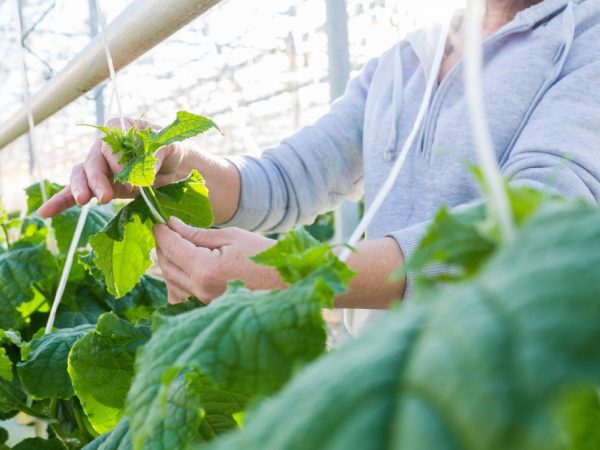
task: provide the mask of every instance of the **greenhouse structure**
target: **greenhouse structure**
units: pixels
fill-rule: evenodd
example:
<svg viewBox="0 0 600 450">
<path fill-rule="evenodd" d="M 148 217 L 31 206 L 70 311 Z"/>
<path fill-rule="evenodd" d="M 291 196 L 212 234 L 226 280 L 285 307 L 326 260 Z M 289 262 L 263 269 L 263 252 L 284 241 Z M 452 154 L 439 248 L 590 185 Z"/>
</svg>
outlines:
<svg viewBox="0 0 600 450">
<path fill-rule="evenodd" d="M 0 383 L 0 450 L 600 450 L 600 0 L 0 0 Z"/>
</svg>

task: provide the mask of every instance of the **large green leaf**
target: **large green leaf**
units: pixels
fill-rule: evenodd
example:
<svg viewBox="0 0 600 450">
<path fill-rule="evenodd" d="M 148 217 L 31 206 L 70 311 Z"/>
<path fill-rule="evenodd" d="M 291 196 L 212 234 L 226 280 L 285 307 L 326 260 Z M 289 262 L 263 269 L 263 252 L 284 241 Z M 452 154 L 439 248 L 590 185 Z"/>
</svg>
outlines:
<svg viewBox="0 0 600 450">
<path fill-rule="evenodd" d="M 68 370 L 75 393 L 78 397 L 86 414 L 95 430 L 99 433 L 104 433 L 113 429 L 123 416 L 126 396 L 132 381 L 136 349 L 148 341 L 151 330 L 147 327 L 136 327 L 124 320 L 118 318 L 114 313 L 102 315 L 95 330 L 89 332 L 75 343 L 70 352 Z"/>
<path fill-rule="evenodd" d="M 318 448 L 322 450 L 342 449 L 479 450 L 550 450 L 562 448 L 562 426 L 556 423 L 555 407 L 566 391 L 577 386 L 600 382 L 600 279 L 597 269 L 600 263 L 600 222 L 600 211 L 581 204 L 546 209 L 527 221 L 514 243 L 502 249 L 490 259 L 477 278 L 446 290 L 442 301 L 406 304 L 366 334 L 337 352 L 328 355 L 306 370 L 276 398 L 264 404 L 246 422 L 245 429 L 208 447 L 212 450 Z"/>
<path fill-rule="evenodd" d="M 118 298 L 131 291 L 152 263 L 150 253 L 155 244 L 151 229 L 154 222 L 151 214 L 142 198 L 137 198 L 121 209 L 109 223 L 98 233 L 88 239 L 94 251 L 93 263 L 103 274 L 108 291 Z M 160 208 L 168 217 L 175 215 L 188 224 L 197 227 L 209 227 L 213 221 L 213 215 L 204 181 L 197 172 L 193 171 L 189 177 L 177 183 L 159 188 L 156 193 Z"/>
<path fill-rule="evenodd" d="M 208 442 L 220 435 L 239 427 L 233 415 L 242 411 L 247 399 L 243 396 L 220 389 L 207 377 L 190 370 L 180 372 L 175 368 L 167 374 L 168 383 L 164 384 L 160 395 L 161 405 L 167 412 L 164 419 L 154 430 L 151 436 L 143 445 L 143 450 L 180 449 L 188 448 L 191 442 Z M 128 450 L 132 448 L 128 421 L 124 418 L 111 433 L 103 435 L 87 446 L 85 450 Z"/>
<path fill-rule="evenodd" d="M 156 310 L 166 307 L 168 305 L 167 298 L 167 291 L 165 283 L 163 279 L 147 274 L 141 277 L 140 281 L 135 288 L 123 297 L 116 301 L 110 302 L 113 311 L 133 323 L 146 319 L 149 319 Z"/>
<path fill-rule="evenodd" d="M 93 287 L 82 283 L 78 283 L 73 287 L 75 291 L 71 299 L 63 298 L 63 303 L 59 306 L 55 323 L 55 328 L 73 328 L 82 325 L 95 325 L 101 315 L 110 311 L 106 301 L 96 291 Z"/>
<path fill-rule="evenodd" d="M 176 116 L 176 120 L 156 134 L 155 133 L 154 144 L 160 147 L 185 140 L 203 133 L 213 128 L 218 130 L 217 125 L 210 119 L 187 112 L 183 111 L 179 111 Z"/>
<path fill-rule="evenodd" d="M 173 216 L 178 218 L 187 224 L 195 227 L 204 228 L 210 227 L 214 221 L 213 211 L 210 203 L 208 190 L 203 179 L 197 171 L 193 170 L 189 177 L 185 179 L 175 183 L 161 187 L 155 191 L 161 212 L 163 213 L 166 220 Z"/>
<path fill-rule="evenodd" d="M 132 450 L 130 431 L 127 419 L 123 419 L 112 432 L 104 434 L 85 446 L 82 450 Z"/>
<path fill-rule="evenodd" d="M 334 294 L 341 293 L 353 274 L 334 257 L 329 249 L 321 254 L 321 258 L 314 258 L 314 251 L 322 247 L 298 228 L 278 244 L 262 259 L 275 261 L 274 265 L 283 270 L 287 265 L 281 266 L 281 259 L 273 257 L 278 251 L 294 260 L 292 252 L 306 255 L 312 266 L 302 266 L 308 276 L 292 285 L 285 291 L 249 291 L 238 283 L 232 284 L 223 296 L 206 307 L 173 317 L 159 317 L 154 323 L 154 334 L 150 342 L 141 349 L 136 364 L 136 375 L 128 396 L 127 409 L 136 448 L 141 449 L 144 442 L 152 436 L 155 428 L 169 417 L 169 410 L 163 406 L 160 393 L 169 388 L 170 373 L 185 369 L 192 369 L 213 382 L 219 389 L 242 396 L 257 397 L 272 394 L 287 382 L 296 370 L 322 353 L 325 348 L 326 336 L 321 311 L 322 306 L 331 304 Z M 205 414 L 213 415 L 208 404 L 202 404 Z M 187 428 L 183 422 L 179 427 Z"/>
<path fill-rule="evenodd" d="M 153 223 L 150 219 L 142 222 L 139 216 L 135 215 L 124 225 L 122 239 L 114 240 L 104 231 L 90 237 L 89 241 L 95 252 L 94 262 L 99 270 L 104 274 L 104 281 L 109 292 L 118 298 L 131 291 L 145 272 L 152 264 L 150 253 L 155 244 L 151 229 Z"/>
<path fill-rule="evenodd" d="M 66 253 L 69 249 L 81 211 L 81 207 L 73 207 L 60 214 L 52 219 L 52 226 L 54 230 L 57 243 L 60 252 Z M 91 207 L 89 211 L 78 247 L 83 247 L 87 245 L 89 237 L 99 232 L 108 222 L 112 216 L 111 214 L 99 207 Z"/>
<path fill-rule="evenodd" d="M 36 183 L 24 189 L 27 197 L 27 213 L 30 214 L 36 211 L 43 203 L 43 198 L 41 190 L 40 183 Z M 53 183 L 45 180 L 43 181 L 45 188 L 47 198 L 50 198 L 62 190 L 64 186 L 59 184 Z"/>
<path fill-rule="evenodd" d="M 588 387 L 587 389 L 579 389 L 573 392 L 568 393 L 562 413 L 565 424 L 565 433 L 567 436 L 567 444 L 565 448 L 576 450 L 596 450 L 600 449 L 600 393 L 597 389 Z"/>
<path fill-rule="evenodd" d="M 23 362 L 18 363 L 18 373 L 23 385 L 29 394 L 38 399 L 48 399 L 53 398 L 70 399 L 74 394 L 72 384 L 67 371 L 67 363 L 69 351 L 75 342 L 94 327 L 88 325 L 85 325 L 70 329 L 61 329 L 34 339 L 29 345 L 29 349 Z"/>
<path fill-rule="evenodd" d="M 12 448 L 12 450 L 67 450 L 67 448 L 60 440 L 56 439 L 45 439 L 37 437 L 35 438 L 28 438 L 22 441 Z"/>
<path fill-rule="evenodd" d="M 0 347 L 0 378 L 10 382 L 13 380 L 13 367 L 12 362 L 8 356 L 4 347 Z"/>
<path fill-rule="evenodd" d="M 400 277 L 414 271 L 418 276 L 417 292 L 427 292 L 426 288 L 436 283 L 463 280 L 477 274 L 482 266 L 498 247 L 498 231 L 496 226 L 486 215 L 485 204 L 479 203 L 452 213 L 445 206 L 440 210 L 428 228 L 426 233 L 409 261 L 399 272 Z M 527 187 L 507 187 L 516 224 L 521 225 L 545 203 L 564 201 Z M 422 271 L 436 264 L 438 265 L 433 275 L 424 275 Z"/>
<path fill-rule="evenodd" d="M 18 328 L 22 320 L 21 313 L 16 309 L 22 304 L 35 298 L 33 288 L 36 284 L 55 278 L 58 272 L 58 268 L 54 256 L 42 245 L 33 245 L 26 242 L 21 242 L 13 247 L 12 251 L 0 255 L 0 328 Z"/>
</svg>

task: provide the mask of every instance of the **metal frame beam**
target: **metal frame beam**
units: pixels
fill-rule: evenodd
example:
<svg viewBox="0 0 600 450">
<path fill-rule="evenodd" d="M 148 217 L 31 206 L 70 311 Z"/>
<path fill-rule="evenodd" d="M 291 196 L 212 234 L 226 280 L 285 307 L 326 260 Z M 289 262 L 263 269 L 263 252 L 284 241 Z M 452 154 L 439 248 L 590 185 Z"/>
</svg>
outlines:
<svg viewBox="0 0 600 450">
<path fill-rule="evenodd" d="M 121 13 L 106 29 L 107 39 L 111 49 L 116 71 L 123 68 L 216 4 L 222 0 L 136 0 Z M 102 36 L 98 35 L 59 73 L 31 98 L 31 106 L 35 123 L 40 123 L 107 79 L 109 72 L 102 42 Z M 0 127 L 0 150 L 28 131 L 27 112 L 24 107 Z"/>
</svg>

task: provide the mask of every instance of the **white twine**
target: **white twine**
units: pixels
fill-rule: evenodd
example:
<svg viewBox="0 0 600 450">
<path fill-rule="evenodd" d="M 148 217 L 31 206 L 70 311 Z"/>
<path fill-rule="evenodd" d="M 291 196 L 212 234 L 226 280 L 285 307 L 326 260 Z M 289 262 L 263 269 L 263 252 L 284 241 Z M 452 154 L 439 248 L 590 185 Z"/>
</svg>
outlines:
<svg viewBox="0 0 600 450">
<path fill-rule="evenodd" d="M 444 52 L 449 34 L 450 21 L 449 19 L 443 22 L 431 70 L 424 95 L 414 125 L 399 154 L 387 178 L 363 217 L 348 241 L 348 247 L 344 248 L 339 257 L 341 261 L 346 262 L 352 252 L 349 247 L 354 247 L 358 243 L 373 220 L 393 187 L 402 169 L 411 148 L 419 132 L 430 105 L 434 89 L 438 79 L 438 75 L 444 54 Z M 343 316 L 344 325 L 348 333 L 352 334 L 353 310 L 343 309 Z"/>
<path fill-rule="evenodd" d="M 348 241 L 349 247 L 354 247 L 361 239 L 370 224 L 375 217 L 395 183 L 402 169 L 411 148 L 419 132 L 430 104 L 434 88 L 438 78 L 438 74 L 444 53 L 446 43 L 449 33 L 449 20 L 443 23 L 431 71 L 424 96 L 413 127 L 387 178 Z M 350 248 L 344 248 L 340 255 L 340 259 L 345 262 L 351 254 Z"/>
<path fill-rule="evenodd" d="M 98 14 L 100 30 L 108 66 L 109 70 L 110 78 L 113 89 L 113 94 L 117 105 L 121 129 L 126 130 L 123 110 L 119 92 L 118 89 L 117 77 L 113 61 L 105 30 L 105 19 L 99 0 L 96 0 L 96 6 Z M 144 188 L 140 188 L 140 193 L 143 199 L 156 221 L 163 224 L 167 223 L 157 210 L 145 192 Z"/>
<path fill-rule="evenodd" d="M 58 308 L 61 302 L 72 266 L 75 254 L 77 250 L 90 208 L 91 202 L 81 207 L 81 211 L 71 243 L 68 252 L 59 283 L 52 306 L 45 330 L 45 335 L 51 332 L 54 325 Z"/>
<path fill-rule="evenodd" d="M 28 133 L 30 141 L 32 158 L 30 175 L 34 180 L 36 177 L 40 187 L 42 197 L 45 203 L 48 199 L 45 183 L 43 181 L 43 177 L 41 168 L 37 161 L 36 154 L 36 147 L 35 124 L 32 111 L 27 70 L 26 65 L 25 54 L 23 48 L 23 33 L 19 11 L 19 0 L 15 0 L 16 11 L 17 15 L 16 25 L 17 41 L 17 45 L 20 61 L 20 69 L 23 87 L 23 98 L 28 120 Z"/>
<path fill-rule="evenodd" d="M 510 204 L 502 176 L 499 169 L 487 120 L 483 96 L 483 84 L 482 80 L 483 62 L 483 22 L 485 10 L 484 0 L 468 0 L 467 5 L 465 35 L 466 40 L 465 63 L 465 88 L 473 130 L 475 150 L 483 173 L 484 182 L 486 186 L 490 211 L 495 217 L 499 224 L 502 238 L 505 243 L 513 240 L 515 235 L 515 226 Z"/>
</svg>

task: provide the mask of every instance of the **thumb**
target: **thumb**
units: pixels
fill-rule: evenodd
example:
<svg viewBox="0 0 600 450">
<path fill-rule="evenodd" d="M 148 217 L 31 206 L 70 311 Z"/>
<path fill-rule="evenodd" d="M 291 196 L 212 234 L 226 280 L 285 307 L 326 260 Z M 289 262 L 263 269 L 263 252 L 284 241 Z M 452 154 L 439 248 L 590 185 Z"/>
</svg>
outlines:
<svg viewBox="0 0 600 450">
<path fill-rule="evenodd" d="M 171 217 L 169 220 L 168 225 L 173 231 L 177 232 L 180 236 L 198 246 L 213 250 L 230 244 L 232 240 L 228 239 L 228 234 L 225 230 L 196 228 L 186 224 L 176 217 Z"/>
</svg>

